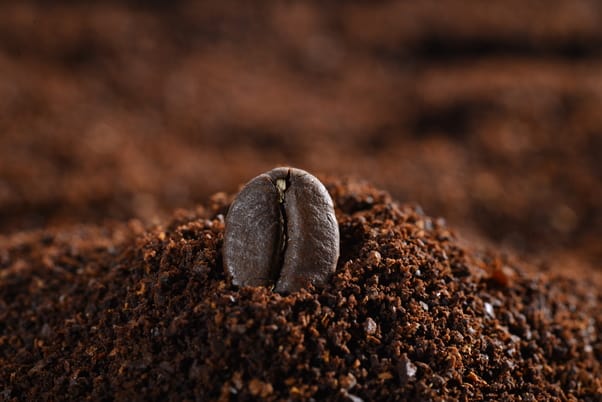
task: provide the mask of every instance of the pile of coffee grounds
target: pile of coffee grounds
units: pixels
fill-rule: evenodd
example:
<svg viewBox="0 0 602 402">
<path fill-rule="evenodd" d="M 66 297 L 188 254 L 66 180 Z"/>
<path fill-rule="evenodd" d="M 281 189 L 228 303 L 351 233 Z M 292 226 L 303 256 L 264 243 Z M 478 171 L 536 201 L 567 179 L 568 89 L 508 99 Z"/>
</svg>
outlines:
<svg viewBox="0 0 602 402">
<path fill-rule="evenodd" d="M 214 196 L 206 207 L 177 211 L 169 223 L 150 228 L 135 222 L 16 233 L 1 240 L 0 256 L 0 397 L 4 400 L 88 399 L 95 400 L 350 400 L 355 402 L 387 399 L 462 400 L 520 400 L 563 399 L 599 400 L 602 396 L 602 303 L 598 278 L 577 279 L 540 272 L 508 255 L 464 244 L 443 220 L 427 217 L 419 207 L 395 203 L 388 194 L 359 182 L 325 181 L 334 201 L 341 234 L 341 255 L 336 273 L 324 288 L 311 288 L 283 296 L 263 287 L 235 289 L 223 272 L 221 254 L 225 214 L 232 198 L 222 193 Z"/>
</svg>

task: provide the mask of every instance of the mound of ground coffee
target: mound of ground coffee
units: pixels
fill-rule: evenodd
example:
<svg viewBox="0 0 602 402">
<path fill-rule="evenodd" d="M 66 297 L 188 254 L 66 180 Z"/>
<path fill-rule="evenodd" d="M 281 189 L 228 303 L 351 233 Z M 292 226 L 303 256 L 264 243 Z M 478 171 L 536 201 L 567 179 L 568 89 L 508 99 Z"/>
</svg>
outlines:
<svg viewBox="0 0 602 402">
<path fill-rule="evenodd" d="M 402 399 L 451 400 L 566 399 L 599 400 L 602 394 L 601 298 L 596 280 L 582 280 L 535 273 L 511 257 L 463 244 L 441 219 L 431 219 L 418 208 L 394 203 L 387 194 L 363 184 L 325 181 L 333 198 L 341 237 L 341 254 L 336 271 L 325 286 L 283 296 L 264 287 L 238 289 L 230 284 L 223 270 L 221 252 L 225 216 L 231 197 L 216 194 L 207 208 L 177 212 L 171 222 L 163 227 L 145 228 L 139 222 L 101 227 L 83 227 L 13 234 L 2 239 L 0 250 L 0 390 L 2 400 L 44 400 L 59 397 L 71 400 L 253 400 L 365 400 Z"/>
</svg>

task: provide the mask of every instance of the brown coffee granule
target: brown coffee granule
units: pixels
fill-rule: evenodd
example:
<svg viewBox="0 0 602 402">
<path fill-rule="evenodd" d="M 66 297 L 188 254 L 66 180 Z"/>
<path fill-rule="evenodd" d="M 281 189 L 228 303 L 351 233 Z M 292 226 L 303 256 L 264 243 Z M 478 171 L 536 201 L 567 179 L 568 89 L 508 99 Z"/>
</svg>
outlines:
<svg viewBox="0 0 602 402">
<path fill-rule="evenodd" d="M 215 198 L 211 207 L 179 212 L 165 225 L 146 229 L 138 222 L 97 227 L 76 226 L 69 229 L 17 233 L 2 239 L 0 250 L 0 388 L 2 400 L 198 400 L 457 400 L 600 400 L 602 389 L 601 297 L 597 278 L 572 279 L 535 272 L 535 268 L 493 251 L 465 245 L 442 220 L 432 219 L 415 208 L 394 202 L 386 193 L 362 184 L 325 181 L 334 201 L 341 235 L 341 254 L 337 270 L 326 286 L 319 290 L 311 288 L 283 296 L 264 287 L 238 289 L 230 284 L 222 268 L 221 253 L 224 221 L 230 197 Z"/>
</svg>

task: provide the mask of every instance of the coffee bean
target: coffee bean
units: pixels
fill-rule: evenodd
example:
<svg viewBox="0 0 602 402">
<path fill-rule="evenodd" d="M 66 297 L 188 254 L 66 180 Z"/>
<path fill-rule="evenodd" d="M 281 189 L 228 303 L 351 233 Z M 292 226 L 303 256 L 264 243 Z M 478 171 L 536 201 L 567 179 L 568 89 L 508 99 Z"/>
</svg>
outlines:
<svg viewBox="0 0 602 402">
<path fill-rule="evenodd" d="M 223 252 L 224 267 L 235 286 L 262 286 L 273 287 L 275 291 L 282 293 L 294 292 L 306 287 L 311 283 L 315 285 L 324 285 L 335 269 L 339 254 L 339 233 L 332 200 L 326 189 L 318 179 L 303 170 L 292 168 L 276 168 L 253 179 L 244 186 L 231 205 L 226 218 Z"/>
</svg>

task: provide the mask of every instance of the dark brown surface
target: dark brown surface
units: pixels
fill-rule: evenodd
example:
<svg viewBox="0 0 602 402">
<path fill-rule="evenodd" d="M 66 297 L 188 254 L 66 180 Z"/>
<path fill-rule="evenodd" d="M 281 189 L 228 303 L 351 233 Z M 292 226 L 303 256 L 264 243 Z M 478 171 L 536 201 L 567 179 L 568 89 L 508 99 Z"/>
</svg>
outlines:
<svg viewBox="0 0 602 402">
<path fill-rule="evenodd" d="M 43 400 L 48 396 L 71 400 L 245 400 L 260 399 L 373 400 L 563 400 L 573 398 L 597 402 L 602 396 L 602 318 L 599 274 L 573 279 L 537 271 L 511 257 L 461 244 L 442 219 L 432 219 L 414 208 L 392 202 L 388 195 L 361 184 L 326 182 L 334 198 L 343 244 L 337 272 L 322 291 L 309 290 L 282 296 L 263 287 L 237 289 L 227 282 L 220 256 L 227 199 L 222 194 L 214 197 L 210 208 L 179 212 L 169 224 L 146 230 L 139 222 L 103 227 L 76 226 L 66 230 L 15 234 L 3 240 L 0 250 L 0 385 L 3 399 Z"/>
</svg>

